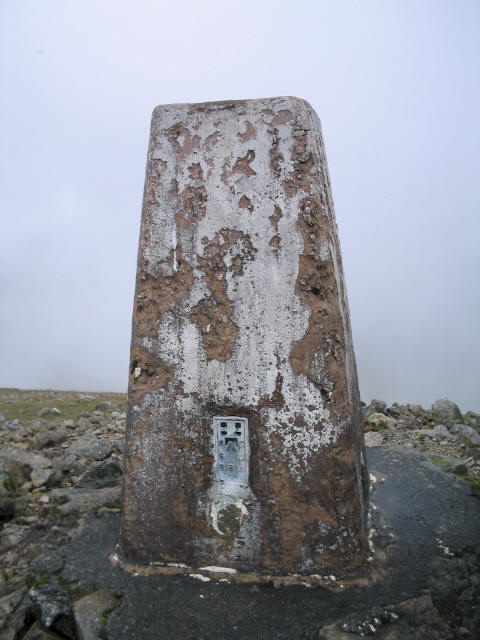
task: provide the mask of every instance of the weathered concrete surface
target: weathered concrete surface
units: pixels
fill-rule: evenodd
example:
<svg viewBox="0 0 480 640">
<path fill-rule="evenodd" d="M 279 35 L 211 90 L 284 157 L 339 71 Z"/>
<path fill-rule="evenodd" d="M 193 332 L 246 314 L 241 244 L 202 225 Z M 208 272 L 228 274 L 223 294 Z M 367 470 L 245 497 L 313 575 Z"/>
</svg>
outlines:
<svg viewBox="0 0 480 640">
<path fill-rule="evenodd" d="M 365 560 L 367 484 L 356 372 L 338 240 L 319 120 L 307 102 L 294 98 L 270 99 L 156 107 L 153 114 L 142 217 L 133 323 L 125 463 L 124 504 L 120 551 L 125 560 L 142 564 L 180 562 L 193 566 L 220 565 L 245 570 L 314 573 L 319 569 L 336 571 L 361 564 Z M 213 416 L 239 416 L 249 420 L 249 484 L 219 482 L 216 473 Z"/>
<path fill-rule="evenodd" d="M 381 480 L 372 498 L 381 519 L 389 527 L 379 526 L 375 538 L 375 565 L 379 556 L 385 555 L 378 580 L 369 584 L 366 580 L 350 585 L 338 579 L 327 588 L 308 588 L 301 586 L 272 588 L 268 585 L 232 584 L 212 580 L 205 582 L 184 576 L 142 575 L 134 576 L 112 567 L 107 558 L 118 538 L 119 516 L 90 517 L 85 523 L 80 533 L 65 550 L 66 565 L 61 575 L 63 582 L 76 592 L 89 592 L 96 589 L 107 589 L 116 594 L 124 593 L 121 604 L 108 619 L 104 636 L 109 640 L 160 640 L 184 638 L 284 640 L 319 639 L 319 630 L 335 623 L 332 637 L 341 638 L 347 624 L 348 638 L 352 640 L 370 632 L 370 625 L 382 624 L 373 635 L 386 640 L 427 637 L 449 640 L 456 638 L 477 638 L 480 627 L 479 588 L 480 502 L 470 485 L 432 465 L 426 457 L 407 450 L 380 447 L 368 450 L 368 462 L 371 473 Z M 406 603 L 427 597 L 433 601 L 435 608 L 429 612 L 417 606 L 420 620 L 404 611 Z M 433 613 L 439 614 L 451 629 L 445 634 L 435 633 Z M 423 628 L 424 636 L 417 636 L 415 626 Z M 388 610 L 398 617 L 385 615 Z"/>
</svg>

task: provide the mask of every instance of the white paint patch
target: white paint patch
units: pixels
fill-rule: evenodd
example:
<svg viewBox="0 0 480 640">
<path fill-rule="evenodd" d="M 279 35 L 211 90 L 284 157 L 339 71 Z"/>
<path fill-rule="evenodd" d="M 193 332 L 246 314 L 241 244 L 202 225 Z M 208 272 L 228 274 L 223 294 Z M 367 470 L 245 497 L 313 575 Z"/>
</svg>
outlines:
<svg viewBox="0 0 480 640">
<path fill-rule="evenodd" d="M 201 571 L 207 571 L 217 573 L 228 573 L 233 574 L 237 573 L 237 570 L 229 567 L 209 566 L 205 566 L 207 567 L 199 567 L 200 572 Z"/>
<path fill-rule="evenodd" d="M 174 273 L 176 273 L 178 269 L 176 253 L 177 247 L 177 238 L 176 223 L 174 222 L 172 229 L 172 237 L 173 259 L 173 269 Z"/>
</svg>

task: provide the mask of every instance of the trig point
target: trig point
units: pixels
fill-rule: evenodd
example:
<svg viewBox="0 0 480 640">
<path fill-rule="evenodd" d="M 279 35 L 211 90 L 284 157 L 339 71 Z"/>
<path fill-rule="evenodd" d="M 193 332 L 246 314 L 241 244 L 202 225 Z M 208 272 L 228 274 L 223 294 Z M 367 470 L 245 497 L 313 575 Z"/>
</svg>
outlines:
<svg viewBox="0 0 480 640">
<path fill-rule="evenodd" d="M 120 555 L 126 562 L 143 565 L 184 563 L 190 567 L 213 565 L 249 572 L 296 573 L 343 570 L 362 564 L 366 553 L 367 482 L 357 379 L 339 245 L 319 120 L 309 104 L 294 97 L 159 106 L 153 112 L 144 195 L 133 319 Z"/>
</svg>

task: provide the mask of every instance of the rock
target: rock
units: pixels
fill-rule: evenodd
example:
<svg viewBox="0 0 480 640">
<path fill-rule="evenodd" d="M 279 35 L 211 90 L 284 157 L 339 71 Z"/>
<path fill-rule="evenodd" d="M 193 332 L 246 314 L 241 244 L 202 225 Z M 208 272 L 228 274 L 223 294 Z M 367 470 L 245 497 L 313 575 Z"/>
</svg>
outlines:
<svg viewBox="0 0 480 640">
<path fill-rule="evenodd" d="M 435 401 L 432 406 L 432 412 L 434 419 L 437 424 L 443 424 L 449 426 L 462 421 L 462 415 L 458 406 L 454 403 L 447 399 L 441 399 Z"/>
<path fill-rule="evenodd" d="M 459 439 L 463 440 L 467 440 L 470 445 L 475 447 L 480 445 L 480 436 L 477 431 L 470 426 L 463 424 L 456 424 L 451 428 L 451 432 L 456 434 Z"/>
<path fill-rule="evenodd" d="M 414 434 L 421 436 L 426 436 L 431 439 L 435 441 L 439 442 L 443 440 L 454 441 L 455 438 L 444 425 L 439 425 L 433 429 L 421 429 L 413 431 Z"/>
<path fill-rule="evenodd" d="M 18 549 L 22 542 L 28 535 L 28 527 L 21 526 L 13 522 L 9 522 L 2 528 L 0 535 L 0 554 L 11 549 Z"/>
<path fill-rule="evenodd" d="M 58 617 L 68 614 L 70 609 L 70 603 L 68 594 L 65 588 L 61 585 L 56 577 L 52 576 L 47 582 L 34 587 L 29 591 L 29 595 L 32 600 L 40 609 L 42 623 L 45 627 L 49 628 Z"/>
<path fill-rule="evenodd" d="M 23 596 L 18 604 L 15 604 L 14 611 L 7 616 L 6 628 L 2 631 L 0 631 L 0 640 L 17 640 L 24 637 L 27 624 L 27 619 L 32 620 L 34 613 L 32 603 L 26 592 L 26 589 L 22 589 L 15 592 L 17 594 L 22 592 Z M 0 614 L 0 629 L 4 626 L 5 622 L 2 623 L 2 617 Z"/>
<path fill-rule="evenodd" d="M 15 501 L 13 498 L 6 496 L 0 496 L 0 521 L 9 520 L 15 516 Z"/>
<path fill-rule="evenodd" d="M 105 589 L 87 595 L 76 601 L 73 606 L 74 617 L 79 640 L 98 640 L 101 632 L 105 624 L 105 615 L 109 613 L 119 606 L 119 600 L 109 591 Z"/>
<path fill-rule="evenodd" d="M 121 479 L 123 474 L 123 466 L 119 461 L 113 458 L 108 458 L 108 459 L 96 462 L 95 462 L 84 472 L 75 486 L 78 487 L 93 488 L 97 489 L 107 487 L 112 487 L 117 485 Z"/>
<path fill-rule="evenodd" d="M 70 473 L 68 474 L 79 476 L 86 471 L 89 465 L 88 459 L 82 458 L 78 458 L 76 455 L 68 453 L 63 459 L 61 464 L 61 468 L 64 474 Z"/>
<path fill-rule="evenodd" d="M 0 423 L 4 423 L 6 420 L 5 416 L 2 414 L 0 414 Z"/>
<path fill-rule="evenodd" d="M 94 400 L 94 397 L 89 395 L 83 395 L 79 397 L 79 400 L 82 402 L 89 402 Z"/>
<path fill-rule="evenodd" d="M 68 428 L 73 428 L 74 426 L 74 420 L 72 419 L 66 419 L 68 420 L 64 420 L 62 424 L 63 424 L 63 427 Z"/>
<path fill-rule="evenodd" d="M 58 416 L 62 414 L 61 410 L 55 407 L 52 408 L 46 407 L 44 408 L 43 408 L 38 412 L 38 416 L 41 417 L 48 416 L 46 415 L 51 415 Z"/>
<path fill-rule="evenodd" d="M 372 414 L 377 413 L 384 413 L 387 406 L 385 402 L 377 399 L 373 399 L 369 405 L 362 408 L 362 415 L 365 420 L 369 418 Z"/>
<path fill-rule="evenodd" d="M 34 559 L 31 564 L 32 568 L 37 574 L 41 576 L 45 574 L 54 574 L 59 572 L 64 567 L 64 557 L 61 552 L 53 551 L 42 554 Z"/>
<path fill-rule="evenodd" d="M 31 476 L 31 481 L 34 487 L 39 487 L 43 485 L 47 485 L 47 484 L 50 479 L 54 474 L 54 470 L 50 468 L 51 469 L 36 469 L 32 471 Z"/>
<path fill-rule="evenodd" d="M 383 445 L 383 438 L 381 432 L 369 431 L 364 434 L 365 440 L 365 446 L 370 448 L 371 447 L 375 447 Z"/>
<path fill-rule="evenodd" d="M 6 465 L 11 462 L 17 463 L 31 470 L 39 468 L 48 468 L 52 466 L 51 461 L 46 457 L 42 455 L 22 450 L 0 450 L 0 471 L 3 465 Z"/>
<path fill-rule="evenodd" d="M 111 454 L 112 450 L 112 445 L 106 440 L 97 438 L 93 436 L 85 436 L 85 437 L 78 439 L 74 444 L 69 447 L 68 452 L 78 457 L 91 458 L 98 460 L 102 460 Z"/>
<path fill-rule="evenodd" d="M 10 614 L 12 614 L 21 602 L 26 592 L 26 589 L 22 588 L 11 593 L 1 598 L 0 599 L 0 628 L 2 628 L 2 622 L 4 622 Z"/>
<path fill-rule="evenodd" d="M 99 411 L 105 411 L 111 408 L 112 407 L 112 403 L 109 401 L 103 401 L 96 405 L 95 409 Z"/>
<path fill-rule="evenodd" d="M 469 411 L 465 413 L 464 418 L 464 423 L 477 429 L 479 429 L 480 427 L 480 415 L 479 415 L 472 411 Z"/>
<path fill-rule="evenodd" d="M 68 436 L 68 432 L 64 430 L 50 430 L 43 432 L 37 433 L 34 437 L 32 441 L 32 448 L 40 450 L 46 447 L 50 447 L 58 445 L 67 440 Z"/>
<path fill-rule="evenodd" d="M 120 496 L 120 487 L 107 487 L 107 488 L 91 490 L 79 488 L 75 488 L 55 489 L 50 492 L 51 498 L 55 505 L 56 510 L 63 516 L 73 515 L 77 516 L 99 507 L 111 505 L 118 503 Z"/>
<path fill-rule="evenodd" d="M 368 425 L 371 425 L 377 429 L 388 429 L 386 428 L 394 429 L 396 425 L 396 421 L 393 419 L 381 413 L 372 413 L 366 421 Z"/>
<path fill-rule="evenodd" d="M 124 453 L 124 440 L 122 439 L 123 440 L 118 440 L 113 443 L 113 450 L 115 453 L 122 454 Z"/>
<path fill-rule="evenodd" d="M 83 428 L 89 428 L 91 427 L 91 423 L 90 418 L 85 416 L 81 416 L 78 421 L 77 423 L 78 427 Z"/>
<path fill-rule="evenodd" d="M 425 640 L 425 638 L 434 638 L 438 640 L 448 640 L 452 638 L 450 626 L 441 618 L 434 604 L 430 595 L 427 595 L 385 607 L 372 609 L 363 615 L 358 614 L 347 616 L 343 619 L 323 627 L 319 631 L 318 636 L 319 640 L 358 640 L 359 636 L 374 636 L 380 640 Z"/>
<path fill-rule="evenodd" d="M 30 628 L 25 636 L 23 636 L 23 640 L 62 640 L 62 637 L 66 636 L 61 636 L 51 631 L 43 629 L 40 622 L 36 621 L 31 628 Z"/>
<path fill-rule="evenodd" d="M 104 418 L 104 414 L 100 411 L 95 411 L 91 414 L 90 418 L 90 422 L 93 424 L 100 424 Z"/>
<path fill-rule="evenodd" d="M 468 473 L 468 469 L 466 465 L 462 462 L 458 462 L 458 463 L 448 468 L 448 472 L 449 471 L 454 474 L 462 476 L 467 474 Z"/>
</svg>

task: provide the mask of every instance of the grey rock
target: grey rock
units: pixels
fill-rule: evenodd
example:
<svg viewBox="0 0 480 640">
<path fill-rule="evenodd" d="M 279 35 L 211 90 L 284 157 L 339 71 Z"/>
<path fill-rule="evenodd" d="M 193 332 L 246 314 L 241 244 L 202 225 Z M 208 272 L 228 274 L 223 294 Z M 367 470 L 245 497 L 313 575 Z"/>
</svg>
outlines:
<svg viewBox="0 0 480 640">
<path fill-rule="evenodd" d="M 119 600 L 109 591 L 105 589 L 85 596 L 74 603 L 73 609 L 77 632 L 80 640 L 98 640 L 102 627 L 103 620 L 102 619 L 105 614 L 115 609 L 119 604 Z"/>
<path fill-rule="evenodd" d="M 112 407 L 112 403 L 109 401 L 103 401 L 96 405 L 95 409 L 99 411 L 105 411 L 111 408 Z"/>
<path fill-rule="evenodd" d="M 122 454 L 124 453 L 124 440 L 122 439 L 123 440 L 118 440 L 114 442 L 113 443 L 113 450 L 115 453 Z"/>
<path fill-rule="evenodd" d="M 394 429 L 396 426 L 396 421 L 392 418 L 385 415 L 381 413 L 372 413 L 366 421 L 368 425 L 371 425 L 377 428 L 385 428 Z"/>
<path fill-rule="evenodd" d="M 56 577 L 52 576 L 47 582 L 30 589 L 29 594 L 31 599 L 40 609 L 42 623 L 47 629 L 51 626 L 55 620 L 61 616 L 68 614 L 70 609 L 70 603 L 68 594 L 65 588 L 61 585 Z"/>
<path fill-rule="evenodd" d="M 21 602 L 26 592 L 26 589 L 22 588 L 0 598 L 0 629 L 2 626 L 2 622 L 4 622 L 10 614 L 12 614 Z"/>
<path fill-rule="evenodd" d="M 463 418 L 458 406 L 454 403 L 447 399 L 439 399 L 434 402 L 432 406 L 432 414 L 437 424 L 443 424 L 449 426 L 462 421 Z"/>
<path fill-rule="evenodd" d="M 0 629 L 5 628 L 0 633 L 0 640 L 17 640 L 22 637 L 25 630 L 25 625 L 27 614 L 32 615 L 32 604 L 27 594 L 26 589 L 19 589 L 4 598 L 8 598 L 14 594 L 15 600 L 9 607 L 7 603 L 7 610 L 11 613 L 6 613 L 5 618 L 0 612 Z M 19 594 L 22 594 L 22 598 L 18 599 Z"/>
<path fill-rule="evenodd" d="M 91 426 L 91 422 L 89 417 L 83 416 L 81 417 L 80 417 L 77 423 L 78 427 L 83 428 L 90 428 Z"/>
<path fill-rule="evenodd" d="M 449 469 L 447 470 L 456 475 L 458 475 L 462 476 L 468 473 L 468 469 L 466 465 L 462 462 L 458 462 L 458 463 L 448 468 Z"/>
<path fill-rule="evenodd" d="M 8 496 L 0 496 L 0 521 L 5 520 L 12 519 L 15 515 L 15 500 Z"/>
<path fill-rule="evenodd" d="M 464 423 L 477 429 L 479 429 L 480 427 L 480 415 L 472 411 L 469 411 L 464 414 Z"/>
<path fill-rule="evenodd" d="M 40 450 L 46 447 L 50 447 L 58 445 L 67 440 L 68 436 L 68 432 L 62 429 L 63 430 L 51 430 L 43 432 L 37 433 L 34 437 L 32 443 L 32 448 Z"/>
<path fill-rule="evenodd" d="M 109 458 L 101 461 L 95 462 L 84 472 L 75 486 L 80 487 L 100 489 L 100 488 L 117 486 L 122 477 L 123 471 L 123 465 L 117 460 L 113 458 Z"/>
<path fill-rule="evenodd" d="M 62 640 L 62 637 L 66 636 L 61 636 L 49 630 L 44 629 L 39 621 L 36 621 L 23 638 L 23 640 Z"/>
<path fill-rule="evenodd" d="M 79 397 L 79 400 L 82 402 L 89 402 L 94 400 L 94 397 L 89 395 L 83 395 Z"/>
<path fill-rule="evenodd" d="M 28 527 L 22 526 L 14 522 L 8 522 L 1 531 L 0 536 L 0 551 L 2 553 L 11 549 L 17 549 L 28 535 L 29 530 Z"/>
<path fill-rule="evenodd" d="M 118 418 L 120 416 L 120 412 L 115 410 L 111 412 L 111 418 L 114 419 Z"/>
<path fill-rule="evenodd" d="M 88 460 L 84 458 L 80 458 L 73 454 L 69 453 L 63 458 L 61 464 L 61 468 L 64 474 L 68 474 L 72 475 L 79 476 L 87 469 L 90 464 Z"/>
<path fill-rule="evenodd" d="M 463 424 L 455 424 L 451 429 L 452 433 L 456 434 L 459 439 L 466 439 L 471 446 L 480 446 L 480 436 L 476 430 L 470 426 Z"/>
<path fill-rule="evenodd" d="M 64 557 L 61 552 L 53 551 L 42 554 L 34 559 L 31 564 L 33 570 L 39 575 L 50 574 L 54 574 L 60 571 L 64 565 Z"/>
<path fill-rule="evenodd" d="M 38 412 L 38 416 L 40 417 L 44 417 L 48 415 L 51 415 L 58 416 L 62 414 L 61 410 L 55 407 L 52 408 L 48 407 L 44 407 Z"/>
<path fill-rule="evenodd" d="M 54 470 L 50 468 L 48 469 L 34 469 L 31 473 L 31 481 L 34 487 L 39 487 L 43 485 L 47 485 L 49 480 L 54 474 Z"/>
<path fill-rule="evenodd" d="M 359 636 L 374 636 L 382 640 L 425 640 L 425 638 L 434 638 L 438 640 L 451 640 L 451 628 L 441 617 L 432 600 L 430 594 L 381 608 L 375 608 L 362 615 L 356 614 L 323 627 L 319 631 L 318 636 L 319 640 L 358 640 Z"/>
<path fill-rule="evenodd" d="M 104 414 L 100 411 L 95 411 L 91 414 L 90 418 L 90 422 L 93 424 L 100 424 L 104 418 Z"/>
<path fill-rule="evenodd" d="M 67 419 L 63 421 L 63 427 L 68 428 L 73 428 L 74 426 L 74 420 L 72 419 Z"/>
<path fill-rule="evenodd" d="M 455 441 L 455 437 L 450 432 L 444 425 L 439 425 L 433 429 L 422 429 L 416 430 L 412 433 L 419 435 L 423 435 L 435 441 L 439 442 L 443 440 L 451 441 L 451 442 Z"/>
<path fill-rule="evenodd" d="M 46 457 L 40 454 L 32 453 L 27 451 L 16 449 L 10 450 L 0 450 L 0 470 L 9 463 L 13 462 L 18 464 L 31 470 L 41 468 L 48 468 L 52 466 L 51 461 Z"/>
<path fill-rule="evenodd" d="M 371 447 L 375 447 L 382 446 L 383 442 L 383 438 L 381 432 L 369 431 L 364 434 L 365 440 L 365 446 L 370 448 Z"/>
<path fill-rule="evenodd" d="M 93 436 L 87 436 L 80 438 L 68 449 L 68 453 L 72 454 L 78 457 L 91 458 L 98 460 L 102 460 L 111 454 L 112 450 L 112 446 L 110 442 L 104 439 L 100 439 Z"/>
<path fill-rule="evenodd" d="M 95 489 L 91 490 L 79 488 L 53 489 L 50 493 L 52 501 L 55 505 L 56 510 L 63 516 L 73 515 L 77 516 L 102 506 L 107 506 L 117 503 L 120 497 L 120 487 L 108 487 L 101 489 Z"/>
<path fill-rule="evenodd" d="M 4 423 L 6 420 L 5 416 L 2 414 L 0 414 L 0 423 Z"/>
<path fill-rule="evenodd" d="M 362 408 L 362 415 L 365 420 L 369 418 L 372 414 L 377 413 L 384 413 L 387 406 L 385 402 L 377 399 L 372 399 L 370 404 Z"/>
</svg>

